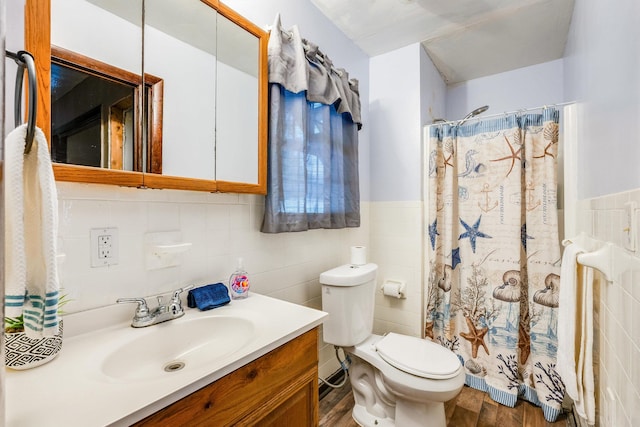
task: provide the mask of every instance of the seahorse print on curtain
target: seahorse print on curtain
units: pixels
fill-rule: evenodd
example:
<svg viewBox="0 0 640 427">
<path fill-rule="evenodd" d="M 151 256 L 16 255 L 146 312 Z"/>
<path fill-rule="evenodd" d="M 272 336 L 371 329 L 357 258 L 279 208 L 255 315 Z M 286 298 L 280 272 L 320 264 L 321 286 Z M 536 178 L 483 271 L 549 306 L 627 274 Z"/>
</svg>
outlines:
<svg viewBox="0 0 640 427">
<path fill-rule="evenodd" d="M 466 384 L 488 392 L 493 400 L 514 407 L 519 396 L 542 407 L 547 421 L 554 421 L 561 412 L 564 385 L 555 370 L 557 342 L 557 321 L 560 248 L 558 235 L 557 192 L 557 157 L 559 112 L 549 107 L 538 114 L 511 114 L 460 126 L 447 124 L 430 127 L 428 175 L 425 180 L 426 198 L 426 251 L 429 269 L 425 276 L 425 335 L 456 352 L 466 370 Z"/>
</svg>

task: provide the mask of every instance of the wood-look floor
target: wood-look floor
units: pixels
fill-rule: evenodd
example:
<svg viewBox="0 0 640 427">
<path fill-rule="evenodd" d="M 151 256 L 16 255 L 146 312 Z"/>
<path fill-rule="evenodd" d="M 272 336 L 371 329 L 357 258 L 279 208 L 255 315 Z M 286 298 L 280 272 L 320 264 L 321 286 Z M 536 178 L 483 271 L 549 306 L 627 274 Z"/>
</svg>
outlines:
<svg viewBox="0 0 640 427">
<path fill-rule="evenodd" d="M 514 409 L 499 404 L 491 400 L 486 393 L 465 386 L 457 397 L 445 403 L 445 410 L 448 427 L 541 427 L 567 427 L 573 425 L 565 414 L 560 415 L 558 422 L 550 423 L 546 422 L 541 409 L 527 402 L 519 401 Z M 342 388 L 330 391 L 320 402 L 320 427 L 359 427 L 350 414 L 354 404 L 354 402 L 349 383 Z"/>
</svg>

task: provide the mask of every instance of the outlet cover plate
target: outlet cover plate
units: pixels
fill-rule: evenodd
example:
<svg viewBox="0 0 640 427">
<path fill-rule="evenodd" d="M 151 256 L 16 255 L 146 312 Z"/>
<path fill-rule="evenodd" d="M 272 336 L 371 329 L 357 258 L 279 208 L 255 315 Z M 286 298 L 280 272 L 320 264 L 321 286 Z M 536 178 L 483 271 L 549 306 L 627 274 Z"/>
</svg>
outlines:
<svg viewBox="0 0 640 427">
<path fill-rule="evenodd" d="M 99 228 L 90 230 L 90 241 L 91 267 L 103 267 L 118 264 L 119 247 L 118 230 L 117 228 Z"/>
</svg>

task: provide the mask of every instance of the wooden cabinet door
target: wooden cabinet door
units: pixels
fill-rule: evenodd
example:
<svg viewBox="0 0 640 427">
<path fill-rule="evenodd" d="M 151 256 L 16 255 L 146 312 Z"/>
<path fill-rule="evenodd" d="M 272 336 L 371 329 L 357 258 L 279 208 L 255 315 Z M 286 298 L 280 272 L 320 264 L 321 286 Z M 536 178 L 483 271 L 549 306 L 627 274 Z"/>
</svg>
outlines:
<svg viewBox="0 0 640 427">
<path fill-rule="evenodd" d="M 280 401 L 273 401 L 262 408 L 264 410 L 255 412 L 238 423 L 238 425 L 247 426 L 274 427 L 314 427 L 318 425 L 318 391 L 317 368 L 295 383 L 284 393 L 282 393 Z"/>
</svg>

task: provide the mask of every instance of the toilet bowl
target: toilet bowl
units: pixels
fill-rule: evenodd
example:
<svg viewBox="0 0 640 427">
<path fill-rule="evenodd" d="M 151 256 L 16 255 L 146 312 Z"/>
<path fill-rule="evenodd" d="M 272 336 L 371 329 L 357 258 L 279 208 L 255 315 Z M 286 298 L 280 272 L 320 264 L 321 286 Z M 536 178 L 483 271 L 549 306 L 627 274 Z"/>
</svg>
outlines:
<svg viewBox="0 0 640 427">
<path fill-rule="evenodd" d="M 457 356 L 448 349 L 428 340 L 392 333 L 382 336 L 372 334 L 373 314 L 377 264 L 347 265 L 335 268 L 321 274 L 323 310 L 330 314 L 323 326 L 323 339 L 327 343 L 342 347 L 350 357 L 349 377 L 354 395 L 355 404 L 352 413 L 358 425 L 370 427 L 416 427 L 421 426 L 446 427 L 444 402 L 456 396 L 464 386 L 465 372 Z"/>
<path fill-rule="evenodd" d="M 396 334 L 390 334 L 386 336 L 372 335 L 363 342 L 353 347 L 344 348 L 351 357 L 350 379 L 354 395 L 355 404 L 352 417 L 362 426 L 395 426 L 402 427 L 425 426 L 446 426 L 444 402 L 455 397 L 463 387 L 465 379 L 464 369 L 455 355 L 447 349 L 435 343 L 417 338 Z M 386 354 L 389 349 L 392 355 Z"/>
</svg>

